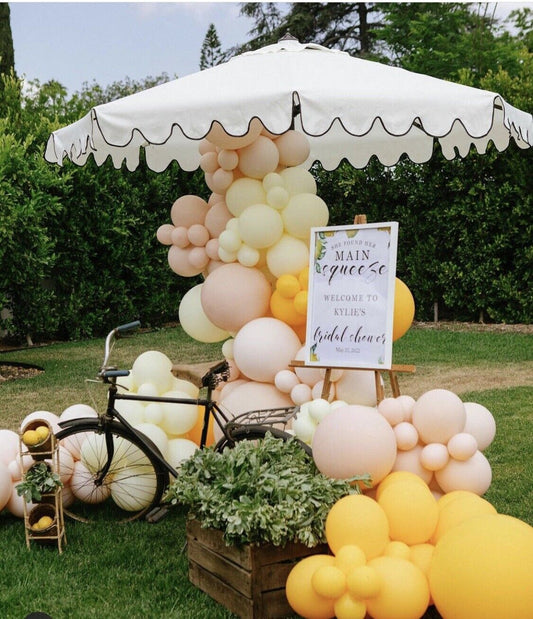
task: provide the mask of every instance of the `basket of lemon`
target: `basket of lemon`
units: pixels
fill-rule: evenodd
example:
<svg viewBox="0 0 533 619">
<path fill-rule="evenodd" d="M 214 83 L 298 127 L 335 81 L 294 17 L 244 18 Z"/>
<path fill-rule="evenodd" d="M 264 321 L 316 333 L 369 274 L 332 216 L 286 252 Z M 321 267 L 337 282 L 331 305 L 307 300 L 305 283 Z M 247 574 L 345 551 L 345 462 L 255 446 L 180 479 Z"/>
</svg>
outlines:
<svg viewBox="0 0 533 619">
<path fill-rule="evenodd" d="M 56 543 L 58 533 L 56 513 L 56 507 L 52 504 L 46 503 L 42 503 L 35 506 L 28 514 L 28 526 L 31 532 L 31 537 L 40 543 L 47 544 L 51 544 Z"/>
<path fill-rule="evenodd" d="M 27 423 L 22 430 L 21 438 L 28 451 L 35 460 L 43 460 L 50 457 L 54 447 L 52 443 L 55 437 L 50 427 L 46 421 L 42 420 L 34 420 Z"/>
</svg>

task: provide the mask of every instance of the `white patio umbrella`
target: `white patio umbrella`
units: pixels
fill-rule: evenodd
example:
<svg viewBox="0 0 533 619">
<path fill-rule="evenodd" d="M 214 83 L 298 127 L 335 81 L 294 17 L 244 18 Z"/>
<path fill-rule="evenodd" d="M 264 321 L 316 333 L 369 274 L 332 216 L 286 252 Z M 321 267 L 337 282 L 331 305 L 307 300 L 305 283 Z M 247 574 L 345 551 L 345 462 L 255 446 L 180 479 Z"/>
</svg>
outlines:
<svg viewBox="0 0 533 619">
<path fill-rule="evenodd" d="M 523 149 L 533 145 L 533 116 L 508 104 L 499 94 L 352 57 L 347 53 L 312 44 L 302 44 L 293 39 L 286 39 L 256 51 L 244 53 L 223 64 L 93 108 L 80 120 L 53 133 L 49 138 L 45 155 L 47 160 L 61 165 L 65 157 L 82 166 L 91 153 L 99 166 L 110 156 L 117 168 L 124 162 L 131 171 L 139 165 L 139 148 L 145 148 L 147 165 L 155 171 L 161 172 L 175 159 L 184 170 L 193 171 L 199 164 L 198 143 L 212 130 L 223 128 L 230 136 L 242 136 L 261 123 L 272 134 L 282 134 L 292 127 L 306 134 L 311 146 L 307 166 L 318 160 L 328 170 L 335 169 L 344 157 L 356 168 L 364 168 L 373 154 L 386 166 L 394 165 L 404 152 L 413 162 L 422 163 L 432 158 L 434 140 L 438 140 L 446 159 L 467 155 L 472 145 L 482 154 L 491 140 L 500 151 L 507 147 L 511 138 Z"/>
</svg>

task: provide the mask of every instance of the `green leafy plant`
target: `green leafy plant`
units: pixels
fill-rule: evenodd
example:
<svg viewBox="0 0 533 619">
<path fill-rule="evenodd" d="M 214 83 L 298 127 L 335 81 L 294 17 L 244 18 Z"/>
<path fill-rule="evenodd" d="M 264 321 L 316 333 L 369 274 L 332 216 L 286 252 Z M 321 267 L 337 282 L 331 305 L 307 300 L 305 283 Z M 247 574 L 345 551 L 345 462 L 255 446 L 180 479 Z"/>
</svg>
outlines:
<svg viewBox="0 0 533 619">
<path fill-rule="evenodd" d="M 29 503 L 33 501 L 40 501 L 43 494 L 49 494 L 55 492 L 56 488 L 64 486 L 59 475 L 53 471 L 45 462 L 39 462 L 28 469 L 22 481 L 16 487 L 18 495 L 24 497 L 25 501 Z"/>
<path fill-rule="evenodd" d="M 213 528 L 223 531 L 226 544 L 267 543 L 282 546 L 289 542 L 302 542 L 310 548 L 325 541 L 324 524 L 330 509 L 343 495 L 359 493 L 359 487 L 349 482 L 360 481 L 369 485 L 371 481 L 367 475 L 355 477 L 350 480 L 334 480 L 321 474 L 311 458 L 295 440 L 281 441 L 268 434 L 263 440 L 238 442 L 233 449 L 225 449 L 223 453 L 217 453 L 211 448 L 198 451 L 182 464 L 178 478 L 171 484 L 165 500 L 175 504 L 179 503 L 189 507 L 189 517 L 198 519 L 204 528 Z"/>
</svg>

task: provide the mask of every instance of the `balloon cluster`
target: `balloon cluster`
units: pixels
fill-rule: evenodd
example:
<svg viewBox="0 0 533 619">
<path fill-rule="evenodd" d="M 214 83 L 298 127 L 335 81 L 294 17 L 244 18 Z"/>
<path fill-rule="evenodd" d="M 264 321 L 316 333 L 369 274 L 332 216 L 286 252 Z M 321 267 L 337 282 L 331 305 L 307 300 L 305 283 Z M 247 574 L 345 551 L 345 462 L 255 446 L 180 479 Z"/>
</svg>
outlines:
<svg viewBox="0 0 533 619">
<path fill-rule="evenodd" d="M 118 400 L 115 405 L 129 423 L 153 441 L 167 461 L 176 468 L 199 447 L 205 409 L 196 405 Z M 63 485 L 62 496 L 64 505 L 68 506 L 76 499 L 88 502 L 97 502 L 107 499 L 110 494 L 120 506 L 121 496 L 113 496 L 113 483 L 96 488 L 86 483 L 91 474 L 91 470 L 100 468 L 92 459 L 103 452 L 95 443 L 105 440 L 103 436 L 89 435 L 82 443 L 79 434 L 62 440 L 59 446 L 59 474 Z M 120 379 L 121 385 L 131 393 L 149 396 L 161 396 L 188 399 L 198 397 L 198 387 L 187 381 L 176 378 L 171 372 L 172 363 L 162 352 L 148 351 L 138 356 L 133 365 L 129 376 Z M 20 453 L 20 434 L 3 428 L 0 432 L 0 511 L 6 507 L 16 517 L 24 517 L 24 499 L 17 494 L 16 488 L 23 474 L 36 462 L 28 452 Z M 59 416 L 49 411 L 35 411 L 26 416 L 21 423 L 21 430 L 33 421 L 42 420 L 54 433 L 60 429 L 59 423 L 70 419 L 96 417 L 97 413 L 93 408 L 84 404 L 75 404 L 64 410 Z M 214 440 L 213 428 L 209 427 L 206 444 L 211 444 Z M 132 487 L 130 492 L 135 493 L 136 488 Z M 143 507 L 136 502 L 135 508 Z"/>
<path fill-rule="evenodd" d="M 533 595 L 528 583 L 533 563 L 533 528 L 518 519 L 498 514 L 489 502 L 468 491 L 455 491 L 436 500 L 427 484 L 411 472 L 393 472 L 377 486 L 376 499 L 363 495 L 350 495 L 342 498 L 332 507 L 326 519 L 325 534 L 332 555 L 318 554 L 303 559 L 291 570 L 286 583 L 287 598 L 294 611 L 306 618 L 371 619 L 419 619 L 431 604 L 435 604 L 443 619 L 495 619 L 502 616 L 526 618 L 532 607 Z"/>
<path fill-rule="evenodd" d="M 482 452 L 492 443 L 496 430 L 495 420 L 488 409 L 474 402 L 463 402 L 455 393 L 443 389 L 434 389 L 423 394 L 416 400 L 406 395 L 382 400 L 377 407 L 346 403 L 352 398 L 330 402 L 320 397 L 302 404 L 293 425 L 293 432 L 301 440 L 312 446 L 314 460 L 321 472 L 331 477 L 342 479 L 366 473 L 370 475 L 374 487 L 391 471 L 410 471 L 429 484 L 437 496 L 457 490 L 467 490 L 482 496 L 489 487 L 492 477 L 490 464 Z M 372 377 L 371 372 L 354 372 L 356 376 L 361 373 Z M 282 374 L 282 378 L 290 385 L 288 375 Z"/>
</svg>

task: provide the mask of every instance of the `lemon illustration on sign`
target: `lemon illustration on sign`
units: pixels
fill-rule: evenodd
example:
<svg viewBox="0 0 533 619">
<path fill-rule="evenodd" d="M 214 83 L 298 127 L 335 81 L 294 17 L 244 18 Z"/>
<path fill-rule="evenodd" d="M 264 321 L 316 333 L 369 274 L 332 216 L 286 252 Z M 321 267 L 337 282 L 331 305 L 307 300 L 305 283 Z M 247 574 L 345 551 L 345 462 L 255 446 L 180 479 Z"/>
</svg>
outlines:
<svg viewBox="0 0 533 619">
<path fill-rule="evenodd" d="M 25 445 L 29 446 L 33 446 L 36 445 L 41 442 L 41 438 L 40 438 L 38 433 L 34 430 L 28 430 L 23 434 L 22 439 Z"/>
</svg>

